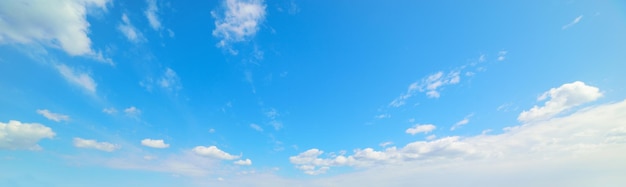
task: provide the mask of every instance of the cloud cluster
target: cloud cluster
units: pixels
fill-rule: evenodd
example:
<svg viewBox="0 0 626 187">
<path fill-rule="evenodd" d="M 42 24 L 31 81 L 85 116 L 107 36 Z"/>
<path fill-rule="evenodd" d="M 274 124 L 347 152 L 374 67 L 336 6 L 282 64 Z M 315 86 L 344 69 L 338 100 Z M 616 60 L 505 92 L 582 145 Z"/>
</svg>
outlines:
<svg viewBox="0 0 626 187">
<path fill-rule="evenodd" d="M 417 141 L 409 143 L 402 147 L 390 147 L 383 150 L 374 150 L 373 148 L 357 149 L 350 155 L 334 153 L 323 155 L 324 152 L 318 149 L 310 149 L 290 158 L 291 163 L 304 172 L 312 175 L 324 173 L 331 168 L 340 166 L 363 167 L 386 165 L 402 165 L 410 163 L 424 164 L 429 163 L 438 163 L 442 164 L 458 160 L 473 162 L 481 162 L 502 159 L 522 159 L 526 160 L 535 158 L 550 159 L 558 159 L 563 156 L 570 155 L 574 156 L 602 150 L 607 147 L 618 146 L 624 147 L 626 140 L 626 100 L 618 103 L 608 104 L 582 110 L 560 118 L 553 117 L 554 111 L 561 111 L 562 106 L 574 106 L 599 97 L 599 91 L 580 82 L 576 82 L 551 89 L 543 97 L 551 97 L 554 104 L 558 110 L 552 110 L 550 106 L 545 109 L 538 109 L 533 111 L 549 111 L 551 120 L 538 121 L 505 128 L 503 133 L 492 135 L 483 134 L 474 136 L 464 137 L 454 136 L 441 138 L 430 141 Z"/>
<path fill-rule="evenodd" d="M 107 152 L 112 152 L 120 148 L 120 146 L 107 142 L 99 142 L 95 140 L 87 139 L 83 139 L 77 137 L 73 139 L 73 143 L 75 147 L 79 148 L 94 149 Z"/>
<path fill-rule="evenodd" d="M 122 14 L 122 23 L 119 24 L 117 28 L 123 35 L 130 41 L 134 43 L 138 43 L 144 41 L 145 39 L 143 36 L 130 21 L 130 20 L 126 14 Z"/>
<path fill-rule="evenodd" d="M 51 128 L 37 123 L 23 123 L 19 121 L 11 120 L 7 123 L 0 122 L 0 149 L 23 149 L 38 150 L 42 148 L 37 144 L 41 139 L 47 138 L 51 139 L 55 136 L 55 132 L 53 132 Z"/>
<path fill-rule="evenodd" d="M 439 98 L 440 96 L 439 90 L 444 86 L 458 84 L 460 81 L 460 71 L 455 70 L 444 74 L 444 72 L 439 72 L 430 75 L 426 77 L 419 81 L 412 83 L 408 88 L 406 92 L 397 98 L 392 101 L 388 106 L 395 107 L 399 107 L 405 104 L 406 100 L 410 98 L 419 92 L 425 92 L 429 98 Z"/>
<path fill-rule="evenodd" d="M 212 14 L 215 19 L 215 28 L 211 34 L 221 40 L 216 46 L 227 49 L 236 54 L 234 50 L 230 49 L 230 45 L 233 43 L 246 41 L 255 36 L 259 29 L 259 25 L 265 20 L 266 10 L 266 6 L 263 0 L 225 0 L 224 5 L 224 11 L 219 13 L 213 10 Z"/>
</svg>

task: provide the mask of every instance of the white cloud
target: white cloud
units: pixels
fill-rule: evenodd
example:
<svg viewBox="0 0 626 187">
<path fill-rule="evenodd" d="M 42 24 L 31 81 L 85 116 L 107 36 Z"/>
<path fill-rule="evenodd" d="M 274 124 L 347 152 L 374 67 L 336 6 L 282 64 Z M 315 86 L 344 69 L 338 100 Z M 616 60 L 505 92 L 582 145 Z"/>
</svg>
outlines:
<svg viewBox="0 0 626 187">
<path fill-rule="evenodd" d="M 562 25 L 562 30 L 565 30 L 579 23 L 583 17 L 583 15 L 581 15 L 577 17 L 569 23 L 563 26 Z"/>
<path fill-rule="evenodd" d="M 548 163 L 571 161 L 566 163 L 576 163 L 609 155 L 619 158 L 626 156 L 626 152 L 616 150 L 626 150 L 626 100 L 620 102 L 582 109 L 568 116 L 553 118 L 549 120 L 523 124 L 516 126 L 505 128 L 502 134 L 483 134 L 467 137 L 451 136 L 428 141 L 417 141 L 409 143 L 402 147 L 391 147 L 378 151 L 371 148 L 357 149 L 351 155 L 337 154 L 330 154 L 326 157 L 322 157 L 323 150 L 311 149 L 290 158 L 290 162 L 298 168 L 308 174 L 317 174 L 329 169 L 320 169 L 325 167 L 329 168 L 341 166 L 366 167 L 386 165 L 390 168 L 402 168 L 409 165 L 420 168 L 428 166 L 439 167 L 454 167 L 453 163 L 459 161 L 463 163 L 484 167 L 489 166 L 493 163 L 525 163 L 537 161 Z M 569 170 L 568 164 L 554 164 L 565 172 Z M 524 164 L 506 170 L 511 171 L 525 168 Z M 541 164 L 534 167 L 542 168 Z M 369 170 L 375 173 L 376 170 Z M 395 173 L 403 173 L 399 171 Z"/>
<path fill-rule="evenodd" d="M 470 118 L 474 115 L 472 114 L 470 114 L 460 121 L 454 124 L 450 129 L 452 131 L 453 131 L 458 128 L 469 123 L 470 120 L 468 119 Z"/>
<path fill-rule="evenodd" d="M 406 100 L 412 97 L 418 92 L 425 92 L 429 98 L 439 98 L 440 94 L 439 92 L 440 88 L 447 85 L 452 85 L 460 83 L 460 71 L 455 70 L 449 72 L 445 75 L 442 71 L 430 75 L 424 78 L 420 81 L 415 82 L 409 85 L 407 92 L 392 101 L 388 106 L 394 107 L 398 107 L 403 106 L 406 102 Z"/>
<path fill-rule="evenodd" d="M 90 75 L 86 73 L 77 71 L 63 64 L 59 64 L 61 65 L 56 65 L 56 68 L 63 77 L 69 82 L 78 86 L 79 86 L 84 89 L 90 93 L 95 94 L 97 85 Z"/>
<path fill-rule="evenodd" d="M 125 112 L 127 116 L 132 117 L 137 117 L 141 114 L 141 110 L 140 110 L 133 106 L 130 107 L 125 109 L 124 112 Z"/>
<path fill-rule="evenodd" d="M 73 139 L 73 143 L 75 147 L 80 148 L 96 149 L 101 151 L 112 152 L 120 148 L 120 146 L 119 145 L 115 145 L 111 143 L 105 142 L 99 142 L 95 140 L 85 139 L 79 138 L 77 137 Z"/>
<path fill-rule="evenodd" d="M 37 143 L 42 139 L 47 138 L 51 139 L 55 136 L 55 132 L 53 132 L 51 128 L 37 123 L 23 123 L 19 121 L 11 120 L 7 123 L 0 122 L 0 149 L 21 149 L 40 150 L 41 148 Z"/>
<path fill-rule="evenodd" d="M 405 132 L 408 134 L 414 135 L 420 133 L 424 133 L 426 134 L 432 132 L 437 127 L 431 124 L 426 124 L 420 125 L 422 124 L 417 124 L 412 127 L 413 128 L 408 128 Z"/>
<path fill-rule="evenodd" d="M 379 146 L 384 147 L 386 147 L 390 145 L 393 145 L 393 142 L 389 141 L 385 142 L 383 142 L 379 144 Z"/>
<path fill-rule="evenodd" d="M 103 112 L 111 115 L 117 113 L 117 110 L 116 109 L 111 107 L 112 108 L 105 108 L 101 111 Z"/>
<path fill-rule="evenodd" d="M 198 155 L 208 157 L 224 160 L 233 160 L 238 158 L 241 156 L 235 156 L 225 152 L 219 149 L 215 146 L 206 147 L 202 146 L 197 146 L 191 150 L 193 152 Z"/>
<path fill-rule="evenodd" d="M 388 114 L 379 114 L 381 115 L 376 115 L 375 118 L 378 119 L 382 119 L 389 118 L 392 116 Z"/>
<path fill-rule="evenodd" d="M 46 118 L 53 121 L 57 122 L 64 121 L 69 121 L 70 117 L 67 115 L 60 114 L 51 112 L 49 110 L 45 109 L 38 109 L 36 112 L 41 115 L 42 115 Z"/>
<path fill-rule="evenodd" d="M 164 140 L 159 140 L 147 139 L 143 139 L 141 142 L 142 145 L 149 147 L 156 148 L 161 148 L 159 149 L 166 148 L 167 148 L 171 145 L 164 143 Z"/>
<path fill-rule="evenodd" d="M 500 51 L 498 54 L 497 60 L 500 61 L 504 61 L 506 58 L 506 54 L 507 56 L 508 51 Z"/>
<path fill-rule="evenodd" d="M 62 0 L 58 1 L 40 0 L 19 1 L 11 0 L 0 1 L 0 15 L 2 15 L 2 19 L 0 19 L 0 43 L 35 44 L 41 44 L 61 49 L 71 55 L 84 55 L 97 57 L 98 53 L 94 52 L 91 47 L 91 41 L 88 35 L 89 31 L 89 24 L 86 18 L 89 9 L 106 10 L 106 6 L 109 0 Z"/>
<path fill-rule="evenodd" d="M 259 126 L 260 125 L 254 124 L 250 124 L 250 127 L 257 131 L 262 132 L 263 130 L 264 129 Z"/>
<path fill-rule="evenodd" d="M 149 22 L 150 26 L 155 30 L 160 30 L 161 28 L 161 23 L 158 16 L 158 11 L 159 11 L 156 0 L 146 0 L 148 6 L 144 13 Z"/>
<path fill-rule="evenodd" d="M 180 79 L 177 75 L 175 71 L 168 67 L 159 81 L 159 85 L 163 88 L 171 91 L 174 90 L 178 90 L 182 89 L 182 87 Z"/>
<path fill-rule="evenodd" d="M 519 121 L 526 122 L 547 119 L 573 107 L 596 100 L 603 95 L 597 87 L 589 86 L 582 82 L 576 80 L 576 82 L 565 84 L 557 88 L 553 88 L 539 96 L 537 100 L 542 101 L 548 99 L 544 104 L 544 106 L 535 106 L 526 112 L 526 110 L 521 113 L 518 118 Z"/>
<path fill-rule="evenodd" d="M 247 159 L 243 160 L 238 160 L 234 162 L 234 164 L 239 165 L 245 166 L 249 166 L 252 165 L 252 161 L 250 159 Z"/>
<path fill-rule="evenodd" d="M 119 24 L 117 28 L 123 35 L 130 41 L 136 43 L 144 41 L 145 39 L 141 33 L 133 26 L 128 17 L 125 13 L 122 16 L 122 23 Z"/>
<path fill-rule="evenodd" d="M 259 29 L 259 25 L 265 20 L 266 10 L 265 11 L 266 6 L 263 0 L 225 0 L 223 13 L 211 12 L 215 19 L 215 28 L 212 34 L 220 40 L 216 46 L 230 50 L 234 55 L 237 51 L 232 50 L 230 46 L 233 43 L 246 41 L 255 36 L 255 35 Z"/>
</svg>

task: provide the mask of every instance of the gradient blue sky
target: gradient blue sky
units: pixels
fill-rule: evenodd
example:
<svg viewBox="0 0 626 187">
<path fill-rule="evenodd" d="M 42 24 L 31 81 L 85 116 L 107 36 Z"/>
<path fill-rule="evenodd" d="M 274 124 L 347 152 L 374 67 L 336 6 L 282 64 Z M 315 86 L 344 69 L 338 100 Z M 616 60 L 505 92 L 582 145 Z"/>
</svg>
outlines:
<svg viewBox="0 0 626 187">
<path fill-rule="evenodd" d="M 214 0 L 201 1 L 142 0 L 138 1 L 95 0 L 5 0 L 0 2 L 0 166 L 0 186 L 379 186 L 626 186 L 626 87 L 626 3 L 621 1 L 569 0 L 497 1 L 391 1 Z"/>
</svg>

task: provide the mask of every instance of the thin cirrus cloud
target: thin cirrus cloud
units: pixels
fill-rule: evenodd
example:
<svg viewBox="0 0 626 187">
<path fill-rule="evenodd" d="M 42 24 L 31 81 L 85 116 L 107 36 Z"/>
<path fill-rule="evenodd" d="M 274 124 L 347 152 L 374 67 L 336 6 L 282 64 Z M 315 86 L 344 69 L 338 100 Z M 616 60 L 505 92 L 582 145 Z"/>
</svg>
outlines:
<svg viewBox="0 0 626 187">
<path fill-rule="evenodd" d="M 441 87 L 448 85 L 452 85 L 460 83 L 460 71 L 456 70 L 447 73 L 441 71 L 430 75 L 426 77 L 419 81 L 410 84 L 406 92 L 397 98 L 392 101 L 388 106 L 395 107 L 399 107 L 404 105 L 408 99 L 414 96 L 418 92 L 425 92 L 429 98 L 440 98 L 440 91 Z"/>
<path fill-rule="evenodd" d="M 58 113 L 54 113 L 46 109 L 38 109 L 36 112 L 41 115 L 50 120 L 57 122 L 65 121 L 69 121 L 70 119 L 71 118 L 67 115 L 60 114 Z"/>
<path fill-rule="evenodd" d="M 470 122 L 470 118 L 475 114 L 470 114 L 468 115 L 463 119 L 454 124 L 450 129 L 452 131 L 456 130 L 456 129 L 469 123 Z"/>
<path fill-rule="evenodd" d="M 259 29 L 260 24 L 265 20 L 266 10 L 266 6 L 263 0 L 225 0 L 223 3 L 223 11 L 212 11 L 211 13 L 215 20 L 215 28 L 212 33 L 214 37 L 218 38 L 220 40 L 216 46 L 229 50 L 233 54 L 238 53 L 230 47 L 234 43 L 246 41 L 255 36 Z"/>
<path fill-rule="evenodd" d="M 157 0 L 146 0 L 146 2 L 148 5 L 147 9 L 144 12 L 145 15 L 152 29 L 153 28 L 155 30 L 160 30 L 162 27 L 161 22 L 158 16 L 158 12 L 159 10 L 157 4 Z"/>
<path fill-rule="evenodd" d="M 51 128 L 37 123 L 23 123 L 19 121 L 14 120 L 10 120 L 8 123 L 0 122 L 0 149 L 6 149 L 13 150 L 20 149 L 35 150 L 39 150 L 43 149 L 36 143 L 45 138 L 52 139 L 56 134 Z"/>
<path fill-rule="evenodd" d="M 409 143 L 402 147 L 389 147 L 382 150 L 374 150 L 373 148 L 355 149 L 351 155 L 329 153 L 327 157 L 322 157 L 324 152 L 318 149 L 310 149 L 297 155 L 290 157 L 290 162 L 306 174 L 315 175 L 324 173 L 333 167 L 367 167 L 383 165 L 426 164 L 439 164 L 444 165 L 455 160 L 464 160 L 469 164 L 476 163 L 508 161 L 521 159 L 525 161 L 534 160 L 539 156 L 548 160 L 559 159 L 571 160 L 573 164 L 583 157 L 576 156 L 592 154 L 588 156 L 610 154 L 617 147 L 625 147 L 626 139 L 626 113 L 626 100 L 616 103 L 607 104 L 579 110 L 567 116 L 555 117 L 554 112 L 561 111 L 562 107 L 554 107 L 559 110 L 548 109 L 538 109 L 534 111 L 549 111 L 547 116 L 539 115 L 543 117 L 550 117 L 550 120 L 538 121 L 505 128 L 503 133 L 494 135 L 486 134 L 466 137 L 452 136 L 426 141 L 417 141 Z M 573 106 L 598 97 L 600 92 L 594 87 L 586 86 L 582 81 L 563 85 L 557 88 L 553 88 L 544 95 L 558 101 L 570 101 L 565 103 L 552 101 L 555 106 Z M 588 152 L 591 147 L 594 152 Z"/>
<path fill-rule="evenodd" d="M 84 72 L 81 72 L 77 70 L 71 68 L 63 64 L 58 64 L 60 65 L 56 65 L 56 68 L 61 75 L 62 75 L 64 79 L 70 83 L 80 87 L 86 91 L 92 94 L 96 93 L 97 84 L 89 74 Z"/>
<path fill-rule="evenodd" d="M 73 139 L 73 143 L 75 147 L 80 148 L 90 149 L 94 149 L 107 152 L 112 152 L 120 148 L 120 146 L 107 142 L 99 142 L 95 140 L 89 139 L 85 139 L 77 137 Z"/>
<path fill-rule="evenodd" d="M 582 20 L 583 16 L 584 15 L 581 15 L 577 17 L 569 23 L 563 26 L 562 25 L 562 30 L 564 30 L 568 29 L 573 26 L 577 24 Z"/>
<path fill-rule="evenodd" d="M 131 22 L 126 13 L 125 15 L 125 12 L 122 16 L 122 23 L 119 24 L 117 28 L 128 40 L 134 43 L 137 43 L 145 41 L 145 39 L 142 34 L 142 33 L 138 31 L 134 25 Z"/>
<path fill-rule="evenodd" d="M 557 88 L 553 88 L 543 94 L 536 99 L 539 101 L 547 100 L 543 106 L 533 106 L 530 110 L 526 110 L 521 113 L 518 118 L 519 121 L 526 122 L 541 120 L 550 118 L 564 111 L 582 104 L 594 101 L 603 96 L 603 95 L 597 87 L 590 86 L 580 81 L 564 84 Z"/>
<path fill-rule="evenodd" d="M 151 139 L 143 139 L 141 142 L 141 144 L 148 147 L 162 149 L 167 148 L 171 145 L 165 143 L 164 140 L 160 139 L 161 140 Z"/>
</svg>

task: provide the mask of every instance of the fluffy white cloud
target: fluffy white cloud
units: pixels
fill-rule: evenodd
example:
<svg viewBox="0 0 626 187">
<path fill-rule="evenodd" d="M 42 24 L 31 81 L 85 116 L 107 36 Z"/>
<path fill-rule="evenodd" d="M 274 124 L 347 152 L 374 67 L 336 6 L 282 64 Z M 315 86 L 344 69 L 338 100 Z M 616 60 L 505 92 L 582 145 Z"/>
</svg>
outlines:
<svg viewBox="0 0 626 187">
<path fill-rule="evenodd" d="M 143 139 L 141 142 L 141 144 L 148 147 L 157 148 L 167 148 L 171 145 L 164 143 L 164 140 L 159 140 L 147 139 Z"/>
<path fill-rule="evenodd" d="M 238 158 L 241 156 L 235 156 L 225 152 L 219 149 L 215 146 L 203 147 L 205 146 L 198 146 L 194 148 L 191 151 L 198 155 L 208 157 L 224 160 L 233 160 Z"/>
<path fill-rule="evenodd" d="M 352 155 L 332 154 L 322 158 L 323 151 L 316 149 L 310 149 L 298 155 L 290 157 L 290 162 L 308 174 L 318 174 L 329 169 L 321 169 L 341 166 L 366 167 L 384 165 L 391 167 L 410 164 L 420 166 L 427 165 L 446 166 L 450 163 L 461 160 L 467 164 L 487 164 L 491 162 L 504 160 L 529 162 L 540 159 L 549 162 L 562 161 L 562 159 L 584 159 L 608 154 L 626 156 L 626 152 L 614 150 L 626 150 L 626 100 L 620 102 L 583 109 L 564 117 L 554 117 L 548 120 L 533 122 L 505 128 L 502 134 L 483 134 L 466 137 L 452 136 L 426 141 L 417 141 L 409 143 L 402 147 L 391 147 L 378 151 L 371 148 L 356 149 Z"/>
<path fill-rule="evenodd" d="M 439 98 L 440 96 L 439 91 L 441 87 L 448 85 L 458 84 L 460 81 L 460 71 L 454 70 L 456 71 L 451 71 L 446 74 L 440 71 L 434 74 L 428 76 L 420 81 L 412 83 L 408 88 L 406 93 L 403 94 L 397 98 L 392 101 L 388 106 L 395 107 L 399 107 L 404 105 L 407 99 L 411 98 L 413 96 L 418 92 L 424 92 L 430 98 Z"/>
<path fill-rule="evenodd" d="M 54 47 L 60 48 L 70 55 L 87 55 L 95 57 L 102 55 L 93 51 L 91 47 L 91 41 L 88 36 L 89 30 L 89 24 L 86 18 L 87 13 L 90 8 L 106 10 L 106 6 L 109 0 L 59 0 L 55 1 L 43 0 L 5 0 L 0 2 L 0 43 L 7 43 L 30 44 L 36 43 Z"/>
<path fill-rule="evenodd" d="M 95 149 L 108 152 L 112 152 L 120 148 L 120 146 L 107 142 L 99 142 L 95 140 L 85 139 L 79 138 L 77 137 L 73 139 L 73 143 L 75 147 L 82 148 Z"/>
<path fill-rule="evenodd" d="M 160 30 L 161 28 L 161 23 L 158 16 L 158 11 L 159 11 L 156 0 L 147 0 L 148 7 L 147 8 L 144 12 L 145 15 L 148 20 L 151 27 L 155 30 Z"/>
<path fill-rule="evenodd" d="M 261 132 L 263 131 L 263 127 L 262 129 L 259 125 L 255 124 L 250 124 L 250 127 L 253 128 L 253 129 L 258 131 Z"/>
<path fill-rule="evenodd" d="M 266 10 L 265 11 L 266 6 L 263 0 L 225 0 L 223 13 L 219 13 L 213 10 L 212 14 L 215 19 L 215 28 L 212 34 L 220 40 L 217 46 L 231 50 L 231 52 L 236 53 L 229 48 L 232 43 L 245 41 L 253 37 L 259 29 L 259 25 L 265 20 Z"/>
<path fill-rule="evenodd" d="M 37 144 L 41 139 L 48 138 L 52 139 L 55 135 L 51 128 L 40 124 L 34 123 L 23 123 L 19 121 L 11 120 L 7 123 L 0 122 L 0 149 L 23 149 L 38 150 L 42 148 Z"/>
<path fill-rule="evenodd" d="M 252 161 L 250 159 L 246 159 L 244 160 L 238 160 L 233 163 L 237 165 L 247 166 L 252 165 Z"/>
<path fill-rule="evenodd" d="M 63 64 L 61 64 L 56 66 L 56 68 L 59 72 L 66 80 L 67 81 L 78 86 L 79 86 L 84 89 L 90 93 L 95 94 L 97 85 L 90 75 L 86 73 L 77 71 Z"/>
<path fill-rule="evenodd" d="M 36 112 L 41 115 L 42 115 L 48 119 L 56 122 L 65 121 L 69 121 L 70 117 L 66 115 L 50 112 L 49 110 L 45 109 L 40 109 Z"/>
<path fill-rule="evenodd" d="M 141 110 L 137 109 L 135 106 L 131 106 L 131 107 L 125 109 L 124 112 L 125 112 L 127 116 L 132 117 L 137 117 L 141 114 Z"/>
<path fill-rule="evenodd" d="M 118 25 L 118 30 L 130 41 L 136 43 L 141 42 L 145 40 L 142 34 L 133 26 L 128 17 L 125 13 L 122 16 L 122 21 L 123 22 Z"/>
<path fill-rule="evenodd" d="M 577 17 L 569 23 L 563 26 L 562 25 L 562 30 L 565 30 L 579 23 L 583 17 L 583 15 L 581 15 Z"/>
<path fill-rule="evenodd" d="M 414 135 L 420 133 L 429 133 L 435 129 L 437 127 L 431 124 L 426 124 L 420 125 L 422 124 L 417 124 L 412 127 L 413 128 L 408 128 L 405 132 L 408 134 Z"/>
<path fill-rule="evenodd" d="M 537 100 L 542 101 L 548 99 L 544 104 L 544 106 L 535 106 L 528 111 L 524 111 L 519 115 L 518 120 L 524 122 L 540 120 L 546 119 L 556 115 L 566 110 L 580 105 L 586 103 L 597 100 L 599 98 L 603 95 L 597 87 L 589 86 L 582 82 L 576 80 L 576 82 L 565 84 L 557 88 L 553 88 L 539 96 Z"/>
</svg>

